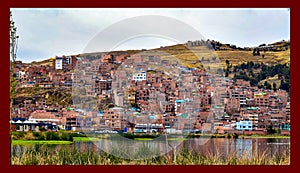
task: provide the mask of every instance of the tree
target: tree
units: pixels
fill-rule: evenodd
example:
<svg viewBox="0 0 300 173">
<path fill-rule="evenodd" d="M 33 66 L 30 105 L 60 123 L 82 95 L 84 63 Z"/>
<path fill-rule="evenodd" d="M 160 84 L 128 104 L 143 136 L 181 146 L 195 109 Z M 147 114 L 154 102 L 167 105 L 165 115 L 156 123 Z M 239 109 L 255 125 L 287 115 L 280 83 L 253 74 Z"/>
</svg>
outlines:
<svg viewBox="0 0 300 173">
<path fill-rule="evenodd" d="M 285 80 L 281 80 L 281 83 L 279 89 L 286 90 L 288 93 L 290 89 L 290 84 L 289 80 L 283 81 Z"/>
<path fill-rule="evenodd" d="M 253 56 L 260 56 L 260 52 L 259 49 L 253 49 Z"/>
<path fill-rule="evenodd" d="M 273 90 L 276 91 L 277 91 L 276 84 L 277 83 L 273 82 Z"/>
<path fill-rule="evenodd" d="M 273 124 L 270 124 L 267 128 L 267 132 L 270 134 L 274 134 L 276 132 L 274 128 L 273 129 Z"/>
<path fill-rule="evenodd" d="M 266 80 L 264 83 L 265 88 L 271 90 L 271 84 L 269 84 Z"/>
<path fill-rule="evenodd" d="M 250 78 L 250 82 L 251 86 L 256 86 L 257 85 L 259 81 L 258 82 L 257 78 L 253 77 L 254 78 Z"/>
<path fill-rule="evenodd" d="M 248 67 L 246 68 L 250 69 L 254 67 L 254 62 L 252 61 L 248 62 L 247 61 L 247 65 Z"/>
<path fill-rule="evenodd" d="M 259 90 L 260 89 L 264 88 L 264 86 L 262 85 L 258 85 Z"/>
<path fill-rule="evenodd" d="M 255 77 L 253 76 L 255 76 L 252 69 L 250 69 L 249 72 L 249 76 Z"/>
<path fill-rule="evenodd" d="M 262 47 L 267 45 L 264 43 L 262 44 L 260 44 L 259 47 Z"/>
<path fill-rule="evenodd" d="M 257 55 L 260 56 L 260 52 L 258 48 L 257 53 Z"/>
<path fill-rule="evenodd" d="M 229 66 L 230 63 L 229 60 L 225 59 L 227 60 L 225 61 L 227 66 Z"/>
<path fill-rule="evenodd" d="M 225 73 L 225 77 L 228 77 L 229 75 L 228 68 Z"/>
<path fill-rule="evenodd" d="M 256 49 L 253 49 L 253 56 L 256 56 Z"/>
<path fill-rule="evenodd" d="M 15 79 L 14 72 L 15 63 L 16 59 L 17 45 L 19 36 L 17 34 L 17 27 L 15 26 L 15 22 L 14 22 L 12 17 L 12 13 L 10 11 L 10 59 L 11 63 L 10 68 L 10 118 L 13 112 L 13 102 L 15 95 L 15 91 L 17 84 L 17 80 Z"/>
</svg>

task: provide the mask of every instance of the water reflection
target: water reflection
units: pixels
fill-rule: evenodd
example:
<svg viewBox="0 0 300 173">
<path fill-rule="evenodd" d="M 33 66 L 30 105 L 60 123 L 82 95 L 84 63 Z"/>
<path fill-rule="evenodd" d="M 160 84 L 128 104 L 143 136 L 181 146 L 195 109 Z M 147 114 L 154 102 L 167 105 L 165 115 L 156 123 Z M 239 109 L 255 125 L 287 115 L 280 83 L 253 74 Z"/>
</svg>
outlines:
<svg viewBox="0 0 300 173">
<path fill-rule="evenodd" d="M 198 145 L 198 140 L 202 139 L 196 139 L 187 141 L 189 148 L 195 152 L 199 152 L 205 155 L 209 154 L 214 155 L 223 155 L 226 157 L 235 153 L 236 153 L 238 157 L 242 157 L 246 156 L 251 158 L 253 156 L 271 156 L 283 154 L 289 154 L 290 150 L 290 144 L 289 146 L 290 139 L 264 139 L 260 138 L 252 139 L 232 139 L 221 138 L 217 139 L 213 139 L 209 140 L 206 144 L 202 145 Z"/>
<path fill-rule="evenodd" d="M 51 153 L 57 151 L 64 149 L 75 149 L 81 152 L 93 151 L 99 153 L 103 150 L 108 152 L 108 148 L 114 149 L 111 153 L 120 157 L 124 157 L 128 156 L 132 153 L 139 153 L 140 150 L 143 149 L 145 155 L 146 150 L 154 156 L 157 156 L 167 152 L 171 149 L 175 149 L 178 151 L 184 148 L 194 153 L 199 153 L 203 155 L 207 155 L 218 156 L 225 158 L 233 154 L 235 154 L 239 157 L 265 156 L 265 157 L 276 156 L 283 154 L 290 154 L 290 139 L 270 139 L 266 138 L 246 139 L 236 139 L 216 138 L 212 138 L 208 140 L 201 138 L 196 138 L 188 140 L 182 142 L 178 145 L 178 141 L 168 141 L 169 143 L 176 142 L 176 147 L 166 147 L 165 141 L 148 141 L 138 142 L 134 140 L 130 140 L 132 147 L 128 150 L 123 150 L 122 146 L 125 145 L 125 141 L 113 142 L 107 139 L 95 142 L 75 142 L 70 145 L 49 145 L 48 151 Z M 18 156 L 23 153 L 32 147 L 35 151 L 39 151 L 40 145 L 15 145 L 11 147 L 11 154 Z M 128 145 L 128 141 L 126 141 L 126 145 Z"/>
</svg>

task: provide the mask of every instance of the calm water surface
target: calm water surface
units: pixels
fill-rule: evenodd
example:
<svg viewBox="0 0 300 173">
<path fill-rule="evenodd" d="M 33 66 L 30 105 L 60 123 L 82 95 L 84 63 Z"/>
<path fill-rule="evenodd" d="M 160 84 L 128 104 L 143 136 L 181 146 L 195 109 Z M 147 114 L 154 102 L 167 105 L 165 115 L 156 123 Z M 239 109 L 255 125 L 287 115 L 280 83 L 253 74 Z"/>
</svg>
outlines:
<svg viewBox="0 0 300 173">
<path fill-rule="evenodd" d="M 146 146 L 152 150 L 158 151 L 158 149 L 160 153 L 165 153 L 174 149 L 177 151 L 183 148 L 188 150 L 194 153 L 199 153 L 205 155 L 217 155 L 225 157 L 229 155 L 236 154 L 241 157 L 246 155 L 251 157 L 254 156 L 276 156 L 290 153 L 290 139 L 288 138 L 278 139 L 272 138 L 262 138 L 240 139 L 214 138 L 205 139 L 203 138 L 194 138 L 189 140 L 181 141 L 168 141 L 168 145 L 166 145 L 166 141 L 137 141 L 133 140 L 123 141 L 113 141 L 107 139 L 95 142 L 75 142 L 70 145 L 49 145 L 47 149 L 51 152 L 55 152 L 59 151 L 63 149 L 75 149 L 81 152 L 91 151 L 100 153 L 104 151 L 108 151 L 113 148 L 121 150 L 124 150 L 124 152 L 134 152 L 138 148 Z M 32 148 L 40 147 L 40 145 L 15 145 L 11 147 L 11 155 L 17 156 L 21 154 L 26 151 L 30 147 L 34 147 Z"/>
</svg>

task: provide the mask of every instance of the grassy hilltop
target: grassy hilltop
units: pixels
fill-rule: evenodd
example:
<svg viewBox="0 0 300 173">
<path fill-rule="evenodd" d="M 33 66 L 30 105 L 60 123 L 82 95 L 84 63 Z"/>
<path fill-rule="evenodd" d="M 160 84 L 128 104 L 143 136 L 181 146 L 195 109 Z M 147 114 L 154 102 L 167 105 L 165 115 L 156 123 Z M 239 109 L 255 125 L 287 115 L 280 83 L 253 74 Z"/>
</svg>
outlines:
<svg viewBox="0 0 300 173">
<path fill-rule="evenodd" d="M 225 60 L 229 60 L 233 66 L 246 62 L 252 61 L 255 63 L 263 63 L 269 65 L 284 64 L 290 62 L 290 49 L 286 50 L 270 51 L 265 51 L 267 52 L 262 51 L 260 56 L 254 56 L 252 49 L 248 50 L 230 49 L 220 50 L 216 50 L 210 49 L 205 46 L 195 46 L 189 48 L 182 44 L 177 45 L 169 46 L 153 49 L 155 51 L 159 51 L 166 52 L 185 62 L 187 66 L 188 65 L 192 64 L 197 60 L 202 60 L 202 56 L 205 60 L 209 59 L 212 60 L 212 57 L 216 57 L 222 61 L 223 66 L 225 66 Z M 261 56 L 264 55 L 264 58 Z"/>
</svg>

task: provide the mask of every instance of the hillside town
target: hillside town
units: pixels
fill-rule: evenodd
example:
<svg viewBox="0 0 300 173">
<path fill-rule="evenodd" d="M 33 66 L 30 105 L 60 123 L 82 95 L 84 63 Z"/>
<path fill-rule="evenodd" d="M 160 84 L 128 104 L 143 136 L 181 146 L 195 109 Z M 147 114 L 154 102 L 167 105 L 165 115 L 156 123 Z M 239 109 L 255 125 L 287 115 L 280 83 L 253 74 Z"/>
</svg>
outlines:
<svg viewBox="0 0 300 173">
<path fill-rule="evenodd" d="M 44 95 L 23 96 L 14 102 L 11 121 L 13 131 L 24 131 L 61 130 L 105 132 L 109 131 L 113 132 L 154 133 L 181 133 L 185 132 L 216 133 L 222 134 L 227 133 L 267 134 L 273 129 L 282 134 L 290 134 L 290 102 L 289 93 L 284 90 L 275 90 L 260 89 L 256 86 L 251 86 L 249 82 L 242 79 L 232 80 L 210 70 L 186 67 L 176 60 L 166 59 L 152 53 L 138 53 L 133 55 L 112 53 L 100 53 L 94 56 L 88 55 L 57 56 L 41 64 L 28 64 L 17 61 L 13 70 L 17 81 L 16 89 L 23 89 L 39 91 L 44 91 Z M 50 100 L 54 89 L 64 90 L 70 97 L 65 104 L 58 104 Z"/>
</svg>

